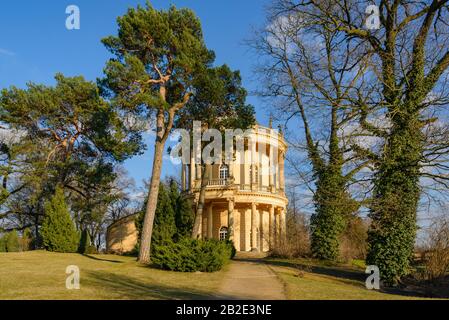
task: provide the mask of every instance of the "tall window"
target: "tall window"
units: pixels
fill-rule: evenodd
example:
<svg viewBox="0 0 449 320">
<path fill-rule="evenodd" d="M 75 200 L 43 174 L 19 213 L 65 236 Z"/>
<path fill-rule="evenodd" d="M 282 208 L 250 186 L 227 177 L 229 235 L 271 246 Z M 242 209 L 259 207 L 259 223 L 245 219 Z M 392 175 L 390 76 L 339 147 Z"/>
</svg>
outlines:
<svg viewBox="0 0 449 320">
<path fill-rule="evenodd" d="M 256 165 L 251 165 L 250 168 L 250 178 L 254 180 L 251 181 L 254 182 L 256 184 L 258 184 L 259 179 L 259 175 L 258 166 Z M 253 169 L 254 167 L 254 171 L 253 173 Z"/>
<path fill-rule="evenodd" d="M 227 239 L 228 229 L 228 228 L 223 226 L 222 228 L 221 226 L 219 233 L 219 237 L 220 241 L 223 241 Z"/>
<path fill-rule="evenodd" d="M 229 177 L 229 168 L 228 166 L 224 164 L 225 165 L 221 165 L 219 173 L 220 179 L 228 179 Z"/>
</svg>

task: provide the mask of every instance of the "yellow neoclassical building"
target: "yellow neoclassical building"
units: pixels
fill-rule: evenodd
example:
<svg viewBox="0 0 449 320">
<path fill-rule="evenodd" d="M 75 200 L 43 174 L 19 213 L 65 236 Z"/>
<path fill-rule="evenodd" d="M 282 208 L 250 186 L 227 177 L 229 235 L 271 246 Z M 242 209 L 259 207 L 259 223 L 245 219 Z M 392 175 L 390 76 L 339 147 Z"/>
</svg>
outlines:
<svg viewBox="0 0 449 320">
<path fill-rule="evenodd" d="M 264 252 L 268 251 L 285 236 L 286 228 L 286 208 L 288 201 L 285 195 L 284 164 L 287 145 L 281 133 L 274 129 L 256 125 L 244 139 L 243 148 L 236 150 L 233 159 L 226 164 L 214 164 L 206 167 L 208 180 L 205 195 L 205 207 L 197 237 L 205 239 L 224 239 L 228 238 L 233 241 L 237 251 L 255 251 Z M 137 234 L 133 215 L 122 219 L 109 226 L 107 233 L 107 252 L 123 253 L 132 251 L 137 241 Z M 183 164 L 181 171 L 181 181 L 183 192 L 192 198 L 194 204 L 198 201 L 201 183 L 201 168 L 192 158 L 190 164 Z M 235 161 L 242 158 L 244 161 Z"/>
<path fill-rule="evenodd" d="M 243 150 L 237 150 L 233 159 L 245 159 L 241 161 L 232 161 L 227 164 L 215 164 L 207 166 L 209 180 L 207 184 L 205 196 L 205 207 L 198 237 L 203 238 L 224 239 L 228 237 L 233 241 L 237 251 L 268 251 L 285 235 L 286 227 L 286 208 L 288 201 L 285 195 L 284 160 L 287 149 L 287 145 L 281 133 L 274 129 L 256 125 L 253 129 L 251 135 L 246 137 Z M 199 197 L 201 182 L 201 167 L 195 164 L 193 158 L 190 164 L 183 165 L 181 182 L 184 191 L 197 201 Z"/>
</svg>

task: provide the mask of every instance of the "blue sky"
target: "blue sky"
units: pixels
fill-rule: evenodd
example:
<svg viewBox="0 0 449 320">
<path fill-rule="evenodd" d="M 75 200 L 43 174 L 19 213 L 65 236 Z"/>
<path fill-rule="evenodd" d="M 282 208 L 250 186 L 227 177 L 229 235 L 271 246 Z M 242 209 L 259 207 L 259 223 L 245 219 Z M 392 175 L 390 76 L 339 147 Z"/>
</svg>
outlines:
<svg viewBox="0 0 449 320">
<path fill-rule="evenodd" d="M 83 0 L 61 1 L 48 0 L 32 1 L 17 0 L 13 1 L 2 1 L 0 12 L 0 88 L 8 87 L 12 85 L 23 87 L 29 81 L 47 84 L 54 84 L 53 77 L 56 72 L 61 72 L 68 76 L 82 75 L 91 81 L 102 75 L 102 70 L 109 55 L 100 41 L 103 37 L 117 33 L 116 18 L 125 13 L 128 7 L 134 7 L 138 4 L 145 4 L 145 0 Z M 159 0 L 150 2 L 157 8 L 168 8 L 171 3 L 179 7 L 188 7 L 194 10 L 201 20 L 206 42 L 209 48 L 215 51 L 217 64 L 227 63 L 230 67 L 241 71 L 244 84 L 249 91 L 256 87 L 251 70 L 254 58 L 242 42 L 251 36 L 252 27 L 262 25 L 264 20 L 264 10 L 267 0 L 229 0 L 223 1 L 201 0 L 183 0 L 175 1 Z M 139 185 L 143 178 L 148 179 L 151 171 L 152 157 L 151 137 L 147 137 L 149 149 L 144 155 L 127 161 L 124 166 Z M 81 29 L 68 31 L 65 26 L 66 8 L 70 4 L 78 5 L 81 13 Z M 258 121 L 262 124 L 268 123 L 265 111 L 257 98 L 249 96 L 248 101 L 256 107 Z M 164 174 L 174 174 L 179 170 L 168 161 L 164 161 Z"/>
</svg>

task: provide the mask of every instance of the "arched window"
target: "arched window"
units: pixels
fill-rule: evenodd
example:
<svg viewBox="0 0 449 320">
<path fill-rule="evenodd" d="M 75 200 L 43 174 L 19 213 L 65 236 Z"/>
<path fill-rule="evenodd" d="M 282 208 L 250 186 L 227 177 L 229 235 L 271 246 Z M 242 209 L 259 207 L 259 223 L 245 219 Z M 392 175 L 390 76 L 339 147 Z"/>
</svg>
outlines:
<svg viewBox="0 0 449 320">
<path fill-rule="evenodd" d="M 225 163 L 223 166 L 222 164 L 220 168 L 219 175 L 220 179 L 228 179 L 229 177 L 229 168 Z"/>
<path fill-rule="evenodd" d="M 219 233 L 219 237 L 220 241 L 223 241 L 227 239 L 228 232 L 228 228 L 223 226 L 222 228 L 221 226 Z"/>
</svg>

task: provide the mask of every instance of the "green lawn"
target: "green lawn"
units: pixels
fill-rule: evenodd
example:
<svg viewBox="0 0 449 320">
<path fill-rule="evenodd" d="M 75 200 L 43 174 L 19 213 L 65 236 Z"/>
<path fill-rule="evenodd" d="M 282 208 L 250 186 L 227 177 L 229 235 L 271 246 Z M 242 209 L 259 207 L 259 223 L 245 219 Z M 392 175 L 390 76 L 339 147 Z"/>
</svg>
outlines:
<svg viewBox="0 0 449 320">
<path fill-rule="evenodd" d="M 213 273 L 193 273 L 189 274 L 164 271 L 143 266 L 138 264 L 135 258 L 110 255 L 89 255 L 52 253 L 43 251 L 32 251 L 20 253 L 0 253 L 0 299 L 207 299 L 212 297 L 220 283 L 224 271 Z M 80 290 L 68 290 L 65 286 L 66 276 L 65 270 L 68 265 L 77 265 L 80 269 Z"/>
<path fill-rule="evenodd" d="M 286 290 L 288 299 L 301 300 L 326 300 L 330 299 L 335 300 L 391 300 L 414 299 L 423 299 L 417 297 L 380 292 L 375 290 L 367 290 L 365 286 L 365 280 L 368 275 L 364 275 L 364 264 L 359 261 L 355 261 L 350 265 L 333 265 L 309 259 L 297 259 L 293 260 L 279 259 L 266 259 L 266 262 L 284 283 Z"/>
<path fill-rule="evenodd" d="M 0 299 L 203 299 L 220 298 L 219 289 L 224 278 L 232 275 L 226 274 L 228 268 L 216 273 L 181 273 L 165 271 L 143 266 L 137 263 L 135 258 L 111 255 L 89 255 L 52 253 L 43 251 L 32 251 L 20 253 L 0 253 Z M 361 260 L 349 265 L 332 265 L 313 260 L 303 259 L 290 260 L 269 258 L 263 260 L 276 274 L 285 287 L 288 299 L 357 299 L 417 299 L 411 296 L 390 294 L 366 289 L 364 283 L 367 275 L 364 274 L 364 265 Z M 65 271 L 68 265 L 76 265 L 80 268 L 81 278 L 81 290 L 68 290 L 65 286 L 67 275 Z M 251 275 L 246 279 L 241 281 L 251 281 Z"/>
</svg>

